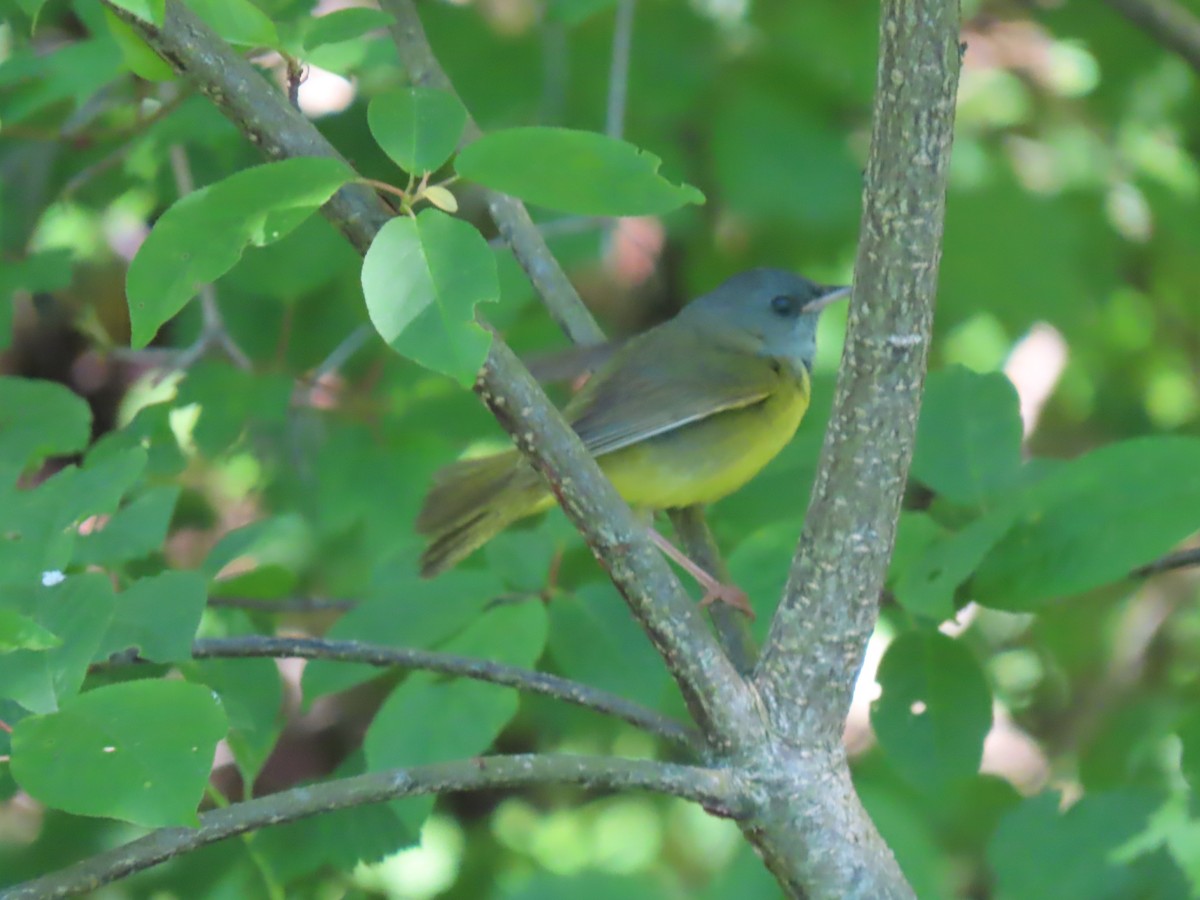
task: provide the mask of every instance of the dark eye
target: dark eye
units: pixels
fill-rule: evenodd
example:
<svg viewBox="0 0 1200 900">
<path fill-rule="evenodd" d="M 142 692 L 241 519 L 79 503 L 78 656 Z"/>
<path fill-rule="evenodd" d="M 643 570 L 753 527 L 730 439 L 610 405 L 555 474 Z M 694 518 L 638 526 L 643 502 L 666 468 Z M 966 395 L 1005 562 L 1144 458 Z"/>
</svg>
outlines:
<svg viewBox="0 0 1200 900">
<path fill-rule="evenodd" d="M 794 316 L 799 312 L 800 304 L 798 300 L 791 296 L 781 295 L 774 297 L 771 301 L 771 309 L 778 315 L 782 317 L 790 317 Z"/>
</svg>

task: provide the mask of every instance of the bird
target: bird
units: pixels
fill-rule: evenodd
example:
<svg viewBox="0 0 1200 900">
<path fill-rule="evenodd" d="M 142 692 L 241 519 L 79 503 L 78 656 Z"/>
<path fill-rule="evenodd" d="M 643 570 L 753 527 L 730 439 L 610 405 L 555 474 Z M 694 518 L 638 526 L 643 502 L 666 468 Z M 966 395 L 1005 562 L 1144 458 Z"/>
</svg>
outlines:
<svg viewBox="0 0 1200 900">
<path fill-rule="evenodd" d="M 789 443 L 809 406 L 818 317 L 825 307 L 849 294 L 851 287 L 822 285 L 790 271 L 774 268 L 756 268 L 733 276 L 682 308 L 674 317 L 614 347 L 561 412 L 622 497 L 636 510 L 651 512 L 711 503 L 740 489 Z M 515 449 L 455 462 L 437 472 L 418 515 L 416 528 L 428 541 L 420 560 L 421 576 L 433 577 L 453 567 L 511 524 L 554 506 L 555 499 L 535 468 Z M 745 594 L 735 586 L 721 583 L 651 527 L 649 534 L 659 548 L 691 574 L 705 591 L 701 605 L 721 601 L 754 616 Z"/>
</svg>

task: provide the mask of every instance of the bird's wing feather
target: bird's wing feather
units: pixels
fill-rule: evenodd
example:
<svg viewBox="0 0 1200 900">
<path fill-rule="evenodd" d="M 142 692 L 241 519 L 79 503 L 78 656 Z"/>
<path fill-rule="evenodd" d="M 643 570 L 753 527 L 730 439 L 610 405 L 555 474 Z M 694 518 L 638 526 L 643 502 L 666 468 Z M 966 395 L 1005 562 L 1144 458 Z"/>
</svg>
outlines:
<svg viewBox="0 0 1200 900">
<path fill-rule="evenodd" d="M 777 388 L 781 375 L 770 359 L 718 347 L 690 329 L 671 327 L 681 323 L 671 322 L 626 343 L 594 376 L 563 412 L 593 456 L 601 456 L 725 411 L 760 403 Z"/>
</svg>

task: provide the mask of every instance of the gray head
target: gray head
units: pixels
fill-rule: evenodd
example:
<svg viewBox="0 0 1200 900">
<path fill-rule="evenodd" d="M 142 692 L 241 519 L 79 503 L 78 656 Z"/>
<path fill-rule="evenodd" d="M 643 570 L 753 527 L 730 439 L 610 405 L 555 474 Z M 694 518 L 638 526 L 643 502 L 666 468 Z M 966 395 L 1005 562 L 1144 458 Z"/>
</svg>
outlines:
<svg viewBox="0 0 1200 900">
<path fill-rule="evenodd" d="M 782 359 L 811 369 L 816 352 L 816 329 L 820 310 L 851 292 L 849 287 L 820 285 L 796 274 L 780 269 L 758 268 L 731 277 L 712 291 L 696 299 L 681 312 L 679 317 L 719 336 L 723 343 L 763 356 Z"/>
</svg>

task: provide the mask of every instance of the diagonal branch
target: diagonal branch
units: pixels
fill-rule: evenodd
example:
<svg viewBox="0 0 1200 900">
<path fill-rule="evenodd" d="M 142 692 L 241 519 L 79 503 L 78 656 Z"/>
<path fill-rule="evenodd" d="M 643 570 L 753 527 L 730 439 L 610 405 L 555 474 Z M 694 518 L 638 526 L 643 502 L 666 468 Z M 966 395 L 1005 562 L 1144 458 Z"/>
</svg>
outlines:
<svg viewBox="0 0 1200 900">
<path fill-rule="evenodd" d="M 434 793 L 518 788 L 556 783 L 597 791 L 648 790 L 691 800 L 720 815 L 737 816 L 742 810 L 734 777 L 726 771 L 610 757 L 521 755 L 486 757 L 367 774 L 300 787 L 203 813 L 197 828 L 174 827 L 162 829 L 54 873 L 5 890 L 0 895 L 6 900 L 40 900 L 93 892 L 104 885 L 218 841 L 269 826 L 292 822 L 320 813 Z"/>
<path fill-rule="evenodd" d="M 1106 0 L 1110 6 L 1143 31 L 1154 41 L 1182 58 L 1200 75 L 1200 18 L 1187 8 L 1173 0 Z"/>
<path fill-rule="evenodd" d="M 792 739 L 840 736 L 858 669 L 877 615 L 877 602 L 889 561 L 916 432 L 936 290 L 960 57 L 958 0 L 884 0 L 874 119 L 848 333 L 832 413 L 800 543 L 782 603 L 771 628 L 756 675 L 776 728 Z"/>
<path fill-rule="evenodd" d="M 634 516 L 532 377 L 502 340 L 496 335 L 476 387 L 496 416 L 551 484 L 566 512 L 603 565 L 664 658 L 692 713 L 711 745 L 726 752 L 760 739 L 762 724 L 751 692 L 723 653 L 672 570 L 650 542 L 647 530 Z M 342 158 L 314 126 L 179 0 L 168 0 L 164 27 L 155 27 L 106 0 L 106 6 L 128 23 L 183 76 L 191 81 L 270 159 L 300 155 Z M 338 191 L 321 210 L 360 252 L 365 252 L 390 214 L 370 189 L 352 183 Z M 416 72 L 423 71 L 419 53 L 414 49 Z M 403 35 L 411 35 L 411 26 L 398 26 Z M 388 0 L 389 11 L 398 1 Z"/>
<path fill-rule="evenodd" d="M 196 640 L 192 653 L 194 659 L 233 658 L 297 658 L 357 663 L 406 670 L 421 670 L 474 679 L 556 698 L 621 720 L 671 741 L 685 745 L 692 744 L 698 737 L 692 730 L 641 705 L 605 691 L 561 677 L 515 666 L 448 653 L 411 648 L 397 648 L 351 640 L 254 636 Z"/>
<path fill-rule="evenodd" d="M 604 333 L 565 274 L 520 200 L 491 190 L 487 194 L 488 210 L 502 237 L 507 242 L 556 323 L 574 344 L 589 345 L 604 341 Z M 381 6 L 395 18 L 392 34 L 412 83 L 455 93 L 452 84 L 436 58 L 427 39 L 413 0 L 381 0 Z M 623 128 L 624 95 L 627 85 L 629 54 L 635 0 L 620 0 L 615 27 L 608 111 L 608 131 L 616 137 Z M 714 575 L 724 579 L 726 572 L 699 508 L 673 513 L 672 520 L 689 556 Z M 739 671 L 749 671 L 757 654 L 747 621 L 741 615 L 720 603 L 709 608 L 724 650 Z M 478 136 L 478 127 L 472 122 L 468 128 L 472 136 Z"/>
</svg>

